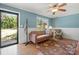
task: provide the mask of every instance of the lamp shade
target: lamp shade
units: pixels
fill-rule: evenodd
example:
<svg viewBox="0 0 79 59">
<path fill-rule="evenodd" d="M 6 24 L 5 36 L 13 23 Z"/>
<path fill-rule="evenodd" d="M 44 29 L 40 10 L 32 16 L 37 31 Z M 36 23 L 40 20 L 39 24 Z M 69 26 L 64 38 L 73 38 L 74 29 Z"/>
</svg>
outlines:
<svg viewBox="0 0 79 59">
<path fill-rule="evenodd" d="M 49 29 L 52 29 L 52 26 L 49 26 Z"/>
</svg>

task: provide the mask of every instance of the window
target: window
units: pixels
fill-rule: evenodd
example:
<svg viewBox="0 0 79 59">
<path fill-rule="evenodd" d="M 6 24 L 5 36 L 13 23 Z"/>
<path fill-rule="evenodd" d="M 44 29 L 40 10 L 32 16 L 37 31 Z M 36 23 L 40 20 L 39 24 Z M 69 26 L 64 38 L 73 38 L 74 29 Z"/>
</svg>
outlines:
<svg viewBox="0 0 79 59">
<path fill-rule="evenodd" d="M 11 11 L 0 10 L 0 47 L 3 47 L 8 46 L 13 44 L 17 44 L 18 42 L 18 13 L 10 12 Z"/>
</svg>

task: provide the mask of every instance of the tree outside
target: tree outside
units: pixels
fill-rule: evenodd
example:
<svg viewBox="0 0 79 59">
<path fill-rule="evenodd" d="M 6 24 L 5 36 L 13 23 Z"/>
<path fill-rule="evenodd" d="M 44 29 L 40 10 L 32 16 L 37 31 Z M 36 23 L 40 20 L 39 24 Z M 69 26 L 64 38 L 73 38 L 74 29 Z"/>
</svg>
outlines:
<svg viewBox="0 0 79 59">
<path fill-rule="evenodd" d="M 4 13 L 2 13 L 1 20 L 1 40 L 4 41 L 11 40 L 15 40 L 17 36 L 17 16 L 12 14 Z"/>
</svg>

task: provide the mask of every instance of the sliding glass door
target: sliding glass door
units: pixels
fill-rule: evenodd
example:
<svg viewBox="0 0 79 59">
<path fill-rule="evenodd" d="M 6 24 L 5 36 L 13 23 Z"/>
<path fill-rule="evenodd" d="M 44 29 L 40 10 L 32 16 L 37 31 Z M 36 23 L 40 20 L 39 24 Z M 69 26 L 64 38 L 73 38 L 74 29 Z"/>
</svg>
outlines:
<svg viewBox="0 0 79 59">
<path fill-rule="evenodd" d="M 10 12 L 11 11 L 0 10 L 0 47 L 4 47 L 7 46 L 18 43 L 18 13 Z"/>
</svg>

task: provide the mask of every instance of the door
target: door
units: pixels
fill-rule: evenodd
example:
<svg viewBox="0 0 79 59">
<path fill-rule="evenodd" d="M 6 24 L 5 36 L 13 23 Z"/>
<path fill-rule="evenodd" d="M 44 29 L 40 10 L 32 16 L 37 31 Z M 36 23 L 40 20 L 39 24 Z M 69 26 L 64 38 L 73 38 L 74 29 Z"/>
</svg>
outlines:
<svg viewBox="0 0 79 59">
<path fill-rule="evenodd" d="M 0 47 L 3 47 L 15 44 L 19 43 L 18 42 L 18 13 L 10 12 L 11 11 L 0 10 Z"/>
</svg>

